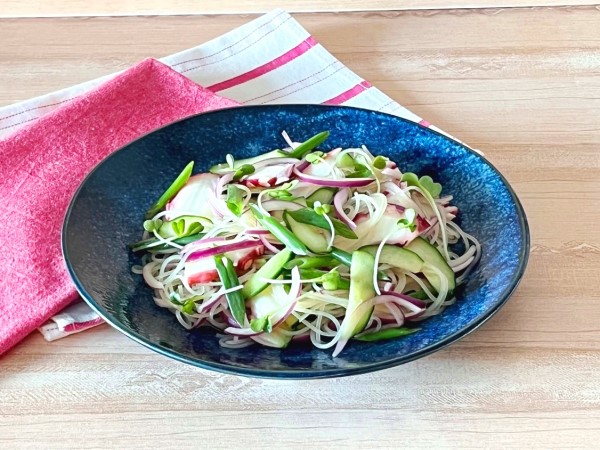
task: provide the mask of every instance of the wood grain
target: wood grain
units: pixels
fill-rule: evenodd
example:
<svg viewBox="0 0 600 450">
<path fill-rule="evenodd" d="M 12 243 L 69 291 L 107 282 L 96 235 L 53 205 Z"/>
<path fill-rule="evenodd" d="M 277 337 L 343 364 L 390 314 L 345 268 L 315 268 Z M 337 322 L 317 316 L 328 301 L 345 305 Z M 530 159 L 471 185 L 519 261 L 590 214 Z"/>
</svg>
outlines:
<svg viewBox="0 0 600 450">
<path fill-rule="evenodd" d="M 319 448 L 595 448 L 600 438 L 600 232 L 597 225 L 600 211 L 600 11 L 593 7 L 297 15 L 314 36 L 346 64 L 418 114 L 484 151 L 514 186 L 528 214 L 533 237 L 530 264 L 520 287 L 507 306 L 482 328 L 451 347 L 414 363 L 377 373 L 343 379 L 299 382 L 253 380 L 203 371 L 163 358 L 141 347 L 106 326 L 49 344 L 34 334 L 0 361 L 0 448 L 182 448 L 278 448 L 308 446 Z M 234 15 L 219 17 L 181 17 L 1 20 L 0 25 L 1 59 L 0 86 L 0 104 L 5 104 L 125 68 L 145 56 L 162 56 L 213 37 L 249 19 Z"/>
<path fill-rule="evenodd" d="M 247 0 L 243 1 L 223 0 L 217 2 L 210 0 L 172 0 L 167 2 L 160 0 L 49 0 L 41 2 L 37 0 L 3 0 L 0 5 L 0 17 L 42 17 L 161 15 L 219 14 L 264 13 L 276 8 L 283 8 L 290 12 L 334 12 L 396 10 L 423 10 L 446 9 L 562 6 L 592 5 L 596 3 L 588 0 L 404 0 L 400 2 L 396 0 L 264 0 Z"/>
</svg>

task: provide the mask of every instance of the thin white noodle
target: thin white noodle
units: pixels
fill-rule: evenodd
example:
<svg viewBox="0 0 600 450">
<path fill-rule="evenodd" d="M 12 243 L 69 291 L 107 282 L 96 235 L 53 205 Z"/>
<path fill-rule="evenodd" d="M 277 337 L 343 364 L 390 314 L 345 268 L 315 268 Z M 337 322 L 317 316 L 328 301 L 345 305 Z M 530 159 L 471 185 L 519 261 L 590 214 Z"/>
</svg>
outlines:
<svg viewBox="0 0 600 450">
<path fill-rule="evenodd" d="M 374 262 L 374 268 L 372 276 L 372 282 L 377 295 L 381 295 L 381 291 L 379 287 L 378 278 L 378 268 L 380 256 L 384 246 L 387 241 L 397 230 L 392 230 L 386 235 L 379 245 L 375 255 Z"/>
<path fill-rule="evenodd" d="M 193 326 L 186 321 L 183 316 L 183 314 L 181 311 L 177 310 L 175 313 L 175 315 L 180 324 L 185 328 L 189 330 L 193 327 Z"/>
</svg>

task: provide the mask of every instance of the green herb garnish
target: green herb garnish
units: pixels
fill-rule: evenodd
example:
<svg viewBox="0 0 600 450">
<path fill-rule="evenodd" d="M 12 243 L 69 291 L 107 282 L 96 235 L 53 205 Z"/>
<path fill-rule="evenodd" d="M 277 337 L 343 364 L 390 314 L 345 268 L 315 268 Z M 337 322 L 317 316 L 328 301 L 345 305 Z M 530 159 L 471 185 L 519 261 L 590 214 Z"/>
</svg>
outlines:
<svg viewBox="0 0 600 450">
<path fill-rule="evenodd" d="M 265 332 L 270 333 L 273 329 L 270 316 L 264 316 L 264 317 L 252 319 L 250 322 L 250 327 L 253 331 L 258 332 Z"/>
<path fill-rule="evenodd" d="M 397 225 L 401 228 L 408 228 L 412 232 L 414 232 L 417 226 L 416 221 L 417 216 L 414 210 L 409 208 L 404 211 L 404 218 L 397 221 Z"/>
<path fill-rule="evenodd" d="M 399 328 L 390 328 L 371 333 L 364 334 L 354 338 L 361 341 L 373 342 L 395 338 L 409 335 L 414 333 L 420 330 L 420 328 L 411 328 L 401 327 Z"/>
<path fill-rule="evenodd" d="M 300 144 L 294 149 L 289 152 L 287 156 L 289 157 L 301 159 L 310 152 L 327 139 L 329 135 L 329 131 L 325 131 L 317 134 L 304 142 Z"/>
<path fill-rule="evenodd" d="M 184 313 L 190 315 L 196 313 L 195 304 L 196 303 L 192 300 L 188 300 L 183 304 L 182 311 Z"/>
<path fill-rule="evenodd" d="M 305 158 L 308 162 L 312 164 L 316 164 L 322 162 L 323 160 L 324 153 L 320 151 L 318 151 L 307 154 Z"/>
<path fill-rule="evenodd" d="M 220 279 L 225 289 L 231 289 L 240 285 L 233 263 L 228 257 L 221 255 L 216 255 L 214 259 L 217 271 Z M 227 293 L 226 296 L 229 308 L 234 319 L 241 327 L 245 327 L 246 316 L 245 301 L 240 289 L 232 292 Z"/>
<path fill-rule="evenodd" d="M 163 223 L 162 219 L 157 219 L 153 220 L 149 219 L 151 220 L 145 220 L 143 223 L 143 228 L 147 231 L 151 233 L 155 231 L 158 232 Z"/>
<path fill-rule="evenodd" d="M 244 191 L 235 185 L 231 184 L 227 186 L 227 193 L 226 204 L 229 210 L 234 214 L 239 217 L 243 210 L 243 197 Z"/>
<path fill-rule="evenodd" d="M 256 205 L 251 204 L 250 208 L 259 223 L 265 228 L 282 243 L 294 253 L 301 256 L 308 255 L 308 250 L 305 244 L 288 229 L 275 219 L 273 217 L 263 214 Z"/>
<path fill-rule="evenodd" d="M 185 185 L 188 181 L 193 169 L 194 163 L 193 161 L 188 164 L 168 188 L 150 208 L 145 215 L 146 219 L 150 219 L 156 215 L 159 211 L 163 209 L 166 205 Z"/>
<path fill-rule="evenodd" d="M 374 159 L 373 163 L 373 167 L 374 167 L 379 170 L 383 170 L 385 168 L 387 164 L 388 158 L 382 156 L 378 156 Z"/>
<path fill-rule="evenodd" d="M 255 167 L 249 164 L 244 164 L 238 168 L 235 172 L 233 177 L 233 181 L 237 181 L 244 177 L 244 176 L 249 175 L 255 172 Z"/>
<path fill-rule="evenodd" d="M 306 257 L 299 257 L 291 260 L 287 262 L 284 266 L 285 269 L 290 270 L 294 267 L 298 267 L 300 270 L 305 269 L 312 269 L 337 266 L 339 263 L 337 260 L 329 256 L 308 256 Z"/>
<path fill-rule="evenodd" d="M 350 281 L 347 279 L 342 277 L 338 271 L 334 269 L 330 271 L 326 271 L 314 269 L 300 269 L 300 275 L 303 280 L 310 280 L 313 282 L 322 284 L 323 288 L 327 290 L 334 290 L 343 289 L 348 290 L 350 286 Z"/>
<path fill-rule="evenodd" d="M 434 182 L 432 178 L 428 176 L 424 176 L 419 178 L 416 174 L 409 172 L 403 174 L 402 181 L 406 182 L 410 186 L 415 186 L 420 188 L 424 191 L 430 194 L 433 198 L 437 198 L 441 193 L 442 189 L 442 184 Z"/>
<path fill-rule="evenodd" d="M 352 173 L 346 175 L 346 178 L 368 178 L 372 176 L 373 175 L 371 169 L 369 169 L 366 165 L 359 163 L 355 163 L 354 166 L 354 172 L 350 172 Z"/>
</svg>

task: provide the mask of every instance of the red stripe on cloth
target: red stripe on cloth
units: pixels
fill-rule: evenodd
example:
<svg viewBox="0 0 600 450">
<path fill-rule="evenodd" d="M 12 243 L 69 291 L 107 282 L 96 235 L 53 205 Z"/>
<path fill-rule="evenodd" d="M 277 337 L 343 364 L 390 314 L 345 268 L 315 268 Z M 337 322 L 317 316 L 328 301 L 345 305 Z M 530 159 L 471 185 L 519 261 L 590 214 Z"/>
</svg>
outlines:
<svg viewBox="0 0 600 450">
<path fill-rule="evenodd" d="M 81 331 L 104 323 L 104 320 L 101 318 L 96 318 L 91 320 L 83 322 L 77 323 L 73 323 L 65 326 L 64 329 L 65 332 L 72 332 Z"/>
<path fill-rule="evenodd" d="M 339 105 L 351 99 L 372 86 L 368 81 L 363 81 L 350 89 L 322 103 L 324 104 L 331 105 Z"/>
<path fill-rule="evenodd" d="M 243 74 L 207 87 L 210 90 L 214 92 L 218 92 L 241 84 L 256 78 L 280 67 L 300 56 L 305 53 L 317 44 L 316 40 L 311 36 L 310 36 L 295 47 L 271 61 L 253 69 Z"/>
</svg>

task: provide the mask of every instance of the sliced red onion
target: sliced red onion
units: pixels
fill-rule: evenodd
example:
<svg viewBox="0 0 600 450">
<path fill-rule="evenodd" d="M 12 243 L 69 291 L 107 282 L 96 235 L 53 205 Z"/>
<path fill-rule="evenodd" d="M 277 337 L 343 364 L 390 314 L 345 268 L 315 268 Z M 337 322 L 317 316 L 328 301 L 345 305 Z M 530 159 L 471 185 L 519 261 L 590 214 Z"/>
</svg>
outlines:
<svg viewBox="0 0 600 450">
<path fill-rule="evenodd" d="M 414 314 L 413 313 L 405 315 L 406 320 L 409 321 L 413 321 L 418 318 L 422 316 L 426 313 L 427 310 L 425 309 L 424 308 L 421 312 Z"/>
<path fill-rule="evenodd" d="M 424 301 L 410 297 L 410 296 L 392 291 L 382 291 L 382 295 L 378 296 L 373 299 L 374 304 L 378 304 L 392 302 L 410 311 L 410 313 L 405 315 L 406 318 L 414 317 L 415 315 L 423 313 L 427 305 Z"/>
<path fill-rule="evenodd" d="M 216 296 L 208 301 L 204 302 L 200 305 L 199 306 L 199 311 L 200 313 L 205 312 L 209 310 L 214 306 L 225 299 L 225 295 L 218 295 L 220 296 Z"/>
<path fill-rule="evenodd" d="M 275 315 L 274 314 L 271 318 L 273 328 L 275 328 L 285 321 L 292 313 L 297 305 L 297 301 L 295 299 L 293 302 L 289 304 L 287 308 L 285 309 L 280 310 L 280 312 Z"/>
<path fill-rule="evenodd" d="M 375 307 L 379 306 L 383 306 L 383 310 L 376 310 L 376 315 L 380 320 L 383 326 L 382 328 L 389 324 L 394 324 L 397 326 L 402 326 L 405 321 L 405 315 L 403 310 L 393 301 L 388 301 L 386 302 L 374 302 Z M 372 325 L 372 322 L 369 324 Z"/>
<path fill-rule="evenodd" d="M 230 172 L 220 177 L 219 180 L 216 185 L 215 190 L 215 194 L 218 198 L 220 196 L 223 190 L 224 186 L 233 180 L 234 176 L 234 172 Z"/>
<path fill-rule="evenodd" d="M 224 309 L 220 313 L 224 321 L 231 327 L 238 329 L 239 326 L 237 322 L 233 317 L 228 311 Z"/>
<path fill-rule="evenodd" d="M 390 295 L 404 300 L 410 303 L 416 307 L 421 309 L 426 308 L 427 304 L 424 300 L 418 299 L 405 294 L 400 293 L 393 291 L 382 291 L 382 295 Z"/>
<path fill-rule="evenodd" d="M 187 261 L 194 261 L 202 258 L 211 257 L 219 254 L 238 250 L 247 249 L 255 247 L 262 247 L 263 244 L 254 240 L 247 240 L 245 241 L 240 241 L 229 243 L 207 248 L 194 251 L 188 256 Z"/>
<path fill-rule="evenodd" d="M 267 230 L 261 229 L 248 229 L 244 232 L 247 234 L 254 235 L 267 235 L 271 233 Z"/>
<path fill-rule="evenodd" d="M 189 253 L 193 248 L 194 250 L 203 248 L 210 244 L 217 243 L 222 243 L 226 241 L 225 237 L 214 237 L 210 238 L 206 238 L 195 241 L 184 246 L 180 253 Z"/>
<path fill-rule="evenodd" d="M 398 326 L 402 326 L 404 324 L 405 320 L 405 315 L 401 308 L 394 302 L 390 302 L 386 304 L 386 308 L 394 318 L 395 321 Z"/>
<path fill-rule="evenodd" d="M 334 197 L 334 206 L 337 217 L 354 231 L 357 226 L 346 214 L 343 209 L 343 205 L 348 199 L 350 190 L 346 188 L 338 190 Z"/>
<path fill-rule="evenodd" d="M 242 183 L 251 188 L 260 186 L 261 187 L 272 187 L 289 181 L 293 170 L 294 164 L 287 163 L 289 164 L 277 164 L 260 168 L 253 173 L 243 178 Z"/>
<path fill-rule="evenodd" d="M 253 164 L 254 168 L 257 169 L 268 166 L 274 165 L 295 164 L 300 161 L 296 158 L 277 157 L 275 158 L 270 158 L 257 162 Z M 252 177 L 252 173 L 248 176 Z"/>
<path fill-rule="evenodd" d="M 265 247 L 266 248 L 275 254 L 279 252 L 279 249 L 269 242 L 264 236 L 260 235 L 259 238 L 262 243 Z"/>
<path fill-rule="evenodd" d="M 295 165 L 295 169 L 297 169 L 302 172 L 303 171 L 311 164 L 305 159 L 302 159 L 300 162 Z"/>
<path fill-rule="evenodd" d="M 386 314 L 378 313 L 377 316 L 380 320 L 382 324 L 396 324 L 397 322 L 393 315 L 389 314 L 390 313 Z"/>
<path fill-rule="evenodd" d="M 375 181 L 371 178 L 350 178 L 336 179 L 319 177 L 305 174 L 296 168 L 295 166 L 293 172 L 297 178 L 303 181 L 317 185 L 321 186 L 334 187 L 363 187 Z"/>
</svg>

